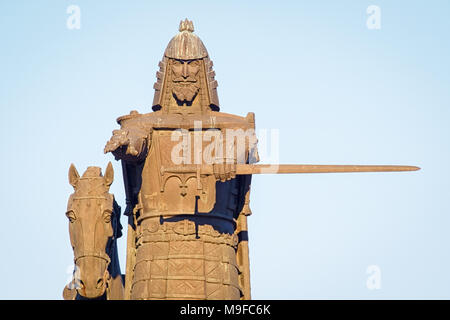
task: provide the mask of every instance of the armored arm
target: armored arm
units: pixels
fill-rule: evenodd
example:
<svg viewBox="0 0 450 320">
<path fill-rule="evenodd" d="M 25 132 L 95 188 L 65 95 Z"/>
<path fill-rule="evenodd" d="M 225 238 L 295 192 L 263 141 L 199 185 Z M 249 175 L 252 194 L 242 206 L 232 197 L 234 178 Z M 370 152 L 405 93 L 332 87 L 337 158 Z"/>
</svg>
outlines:
<svg viewBox="0 0 450 320">
<path fill-rule="evenodd" d="M 118 122 L 122 127 L 118 130 L 114 130 L 111 138 L 107 143 L 104 149 L 105 153 L 111 152 L 115 157 L 116 160 L 122 160 L 122 166 L 125 190 L 126 198 L 126 208 L 124 214 L 128 216 L 127 247 L 125 294 L 126 299 L 130 299 L 131 285 L 131 280 L 133 277 L 133 268 L 135 261 L 135 239 L 136 235 L 135 230 L 136 229 L 133 210 L 136 206 L 138 202 L 138 196 L 141 186 L 141 174 L 145 159 L 151 143 L 152 126 L 145 115 L 132 111 L 129 115 L 118 118 Z"/>
</svg>

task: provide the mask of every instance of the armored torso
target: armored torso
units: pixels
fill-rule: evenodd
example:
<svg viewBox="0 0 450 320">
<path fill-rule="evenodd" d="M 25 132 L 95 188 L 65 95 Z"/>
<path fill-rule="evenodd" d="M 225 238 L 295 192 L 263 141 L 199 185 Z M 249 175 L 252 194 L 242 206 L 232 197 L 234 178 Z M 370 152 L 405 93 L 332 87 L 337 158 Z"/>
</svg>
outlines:
<svg viewBox="0 0 450 320">
<path fill-rule="evenodd" d="M 249 179 L 241 176 L 225 181 L 217 181 L 213 175 L 203 175 L 195 168 L 207 163 L 208 158 L 217 162 L 220 152 L 217 148 L 227 145 L 226 131 L 230 129 L 229 139 L 236 139 L 236 134 L 252 132 L 247 129 L 253 129 L 252 117 L 244 118 L 212 111 L 209 116 L 171 114 L 165 115 L 160 112 L 155 112 L 146 115 L 134 114 L 119 119 L 123 130 L 132 135 L 139 131 L 144 141 L 146 155 L 141 162 L 126 161 L 128 167 L 141 167 L 141 183 L 134 208 L 134 216 L 136 228 L 136 258 L 131 289 L 131 299 L 239 299 L 242 294 L 239 284 L 239 269 L 236 258 L 238 239 L 236 231 L 236 222 L 244 207 L 246 193 L 249 187 Z M 236 147 L 235 159 L 245 163 L 249 160 L 248 145 L 240 151 Z M 196 153 L 202 153 L 201 162 Z M 226 157 L 226 149 L 222 154 Z M 206 151 L 212 154 L 202 154 Z"/>
</svg>

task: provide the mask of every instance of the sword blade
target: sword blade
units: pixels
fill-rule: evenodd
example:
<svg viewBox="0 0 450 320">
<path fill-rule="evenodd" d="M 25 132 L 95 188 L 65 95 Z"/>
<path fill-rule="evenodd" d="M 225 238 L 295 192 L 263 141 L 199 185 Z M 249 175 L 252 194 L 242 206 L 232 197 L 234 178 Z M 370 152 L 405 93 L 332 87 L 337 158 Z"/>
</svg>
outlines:
<svg viewBox="0 0 450 320">
<path fill-rule="evenodd" d="M 275 165 L 255 164 L 251 165 L 245 164 L 238 164 L 237 167 L 236 174 L 284 174 L 307 173 L 342 173 L 365 172 L 390 172 L 413 171 L 421 170 L 416 166 L 392 165 L 307 165 L 285 164 Z"/>
<path fill-rule="evenodd" d="M 261 174 L 290 174 L 313 173 L 343 173 L 366 172 L 390 172 L 413 171 L 421 170 L 416 166 L 392 165 L 319 165 L 297 164 L 282 164 L 278 165 L 262 164 L 236 164 L 236 175 Z M 214 174 L 213 165 L 206 165 L 184 165 L 172 167 L 161 167 L 161 174 L 168 173 L 194 173 L 198 172 L 203 175 L 210 175 Z"/>
</svg>

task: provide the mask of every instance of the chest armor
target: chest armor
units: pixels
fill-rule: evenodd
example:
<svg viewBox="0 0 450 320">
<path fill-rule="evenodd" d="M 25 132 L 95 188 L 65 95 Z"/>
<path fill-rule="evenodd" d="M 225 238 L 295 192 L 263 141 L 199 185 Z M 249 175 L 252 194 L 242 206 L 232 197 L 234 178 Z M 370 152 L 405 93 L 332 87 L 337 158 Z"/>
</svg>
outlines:
<svg viewBox="0 0 450 320">
<path fill-rule="evenodd" d="M 237 209 L 239 200 L 239 179 L 232 179 L 224 182 L 216 181 L 215 175 L 202 175 L 199 170 L 195 170 L 195 165 L 211 164 L 212 158 L 221 157 L 225 162 L 226 150 L 220 152 L 217 139 L 220 134 L 221 130 L 203 131 L 185 130 L 179 131 L 163 129 L 154 129 L 151 135 L 151 142 L 143 168 L 141 188 L 138 198 L 139 202 L 136 209 L 138 222 L 153 217 L 171 217 L 180 215 L 205 216 L 226 219 L 232 222 L 238 215 Z M 245 153 L 235 157 L 246 161 L 246 149 L 240 150 L 236 147 L 236 151 Z M 225 147 L 227 143 L 223 137 L 220 148 Z M 193 168 L 190 172 L 187 168 Z"/>
</svg>

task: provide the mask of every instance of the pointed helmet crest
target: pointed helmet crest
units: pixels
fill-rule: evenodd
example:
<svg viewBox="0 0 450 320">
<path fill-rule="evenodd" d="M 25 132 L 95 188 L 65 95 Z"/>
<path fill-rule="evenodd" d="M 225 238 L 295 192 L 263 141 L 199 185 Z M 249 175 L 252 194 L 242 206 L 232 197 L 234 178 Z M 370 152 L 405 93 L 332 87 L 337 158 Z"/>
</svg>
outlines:
<svg viewBox="0 0 450 320">
<path fill-rule="evenodd" d="M 172 38 L 167 47 L 164 54 L 168 58 L 172 58 L 176 59 L 185 60 L 201 59 L 208 56 L 208 53 L 203 43 L 199 37 L 193 33 L 194 31 L 194 26 L 192 21 L 186 19 L 180 22 L 179 29 L 179 33 Z"/>
</svg>

